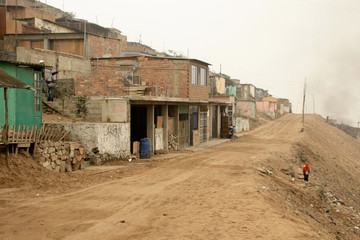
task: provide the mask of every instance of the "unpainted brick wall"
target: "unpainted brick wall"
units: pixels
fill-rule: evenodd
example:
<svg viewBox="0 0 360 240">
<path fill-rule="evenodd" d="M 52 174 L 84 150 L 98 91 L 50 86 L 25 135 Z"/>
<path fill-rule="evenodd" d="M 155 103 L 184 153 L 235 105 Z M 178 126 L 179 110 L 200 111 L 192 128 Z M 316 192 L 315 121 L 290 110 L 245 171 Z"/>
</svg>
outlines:
<svg viewBox="0 0 360 240">
<path fill-rule="evenodd" d="M 90 35 L 90 57 L 95 57 L 93 58 L 100 57 L 120 57 L 121 55 L 121 45 L 122 43 L 120 39 L 107 38 Z"/>
<path fill-rule="evenodd" d="M 156 96 L 167 96 L 168 92 L 170 97 L 189 98 L 189 80 L 190 74 L 189 69 L 189 62 L 185 60 L 177 60 L 157 58 L 151 58 L 139 57 L 139 71 L 142 83 L 144 81 L 149 88 L 147 92 L 148 95 Z"/>
</svg>

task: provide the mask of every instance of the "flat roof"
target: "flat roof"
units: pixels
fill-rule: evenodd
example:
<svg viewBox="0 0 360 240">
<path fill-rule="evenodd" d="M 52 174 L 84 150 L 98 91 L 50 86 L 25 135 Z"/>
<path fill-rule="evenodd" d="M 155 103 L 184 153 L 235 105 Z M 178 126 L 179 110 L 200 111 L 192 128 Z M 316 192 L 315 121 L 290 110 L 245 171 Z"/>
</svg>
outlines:
<svg viewBox="0 0 360 240">
<path fill-rule="evenodd" d="M 197 59 L 191 58 L 187 58 L 171 57 L 167 57 L 149 56 L 126 56 L 124 57 L 106 57 L 92 58 L 90 59 L 95 60 L 100 59 L 98 60 L 105 59 L 103 60 L 110 59 L 137 59 L 139 57 L 151 58 L 158 59 L 162 59 L 179 60 L 195 61 L 209 65 L 211 65 L 211 64 Z"/>
</svg>

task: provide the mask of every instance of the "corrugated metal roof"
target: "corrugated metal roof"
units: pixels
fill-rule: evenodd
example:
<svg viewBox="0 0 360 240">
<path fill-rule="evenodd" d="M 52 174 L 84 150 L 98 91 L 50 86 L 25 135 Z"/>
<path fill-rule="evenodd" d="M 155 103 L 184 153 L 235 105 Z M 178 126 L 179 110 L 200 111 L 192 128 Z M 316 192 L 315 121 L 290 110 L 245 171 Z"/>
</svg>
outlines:
<svg viewBox="0 0 360 240">
<path fill-rule="evenodd" d="M 27 89 L 35 91 L 36 90 L 18 79 L 12 76 L 6 72 L 1 69 L 0 70 L 0 87 L 3 88 L 14 88 L 23 89 Z"/>
<path fill-rule="evenodd" d="M 4 60 L 0 59 L 0 62 L 4 62 L 11 63 L 18 65 L 22 65 L 27 66 L 38 68 L 49 67 L 53 67 L 50 65 L 45 65 L 37 63 L 36 64 L 34 63 L 24 62 L 14 61 L 8 60 Z"/>
</svg>

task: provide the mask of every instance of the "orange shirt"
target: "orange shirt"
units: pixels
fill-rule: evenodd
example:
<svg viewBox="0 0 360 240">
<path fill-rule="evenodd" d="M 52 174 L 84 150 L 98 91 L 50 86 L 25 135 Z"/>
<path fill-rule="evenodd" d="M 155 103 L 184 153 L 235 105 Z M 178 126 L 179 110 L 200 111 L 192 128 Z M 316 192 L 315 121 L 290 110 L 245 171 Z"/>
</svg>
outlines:
<svg viewBox="0 0 360 240">
<path fill-rule="evenodd" d="M 310 167 L 304 166 L 303 169 L 304 172 L 310 172 Z"/>
</svg>

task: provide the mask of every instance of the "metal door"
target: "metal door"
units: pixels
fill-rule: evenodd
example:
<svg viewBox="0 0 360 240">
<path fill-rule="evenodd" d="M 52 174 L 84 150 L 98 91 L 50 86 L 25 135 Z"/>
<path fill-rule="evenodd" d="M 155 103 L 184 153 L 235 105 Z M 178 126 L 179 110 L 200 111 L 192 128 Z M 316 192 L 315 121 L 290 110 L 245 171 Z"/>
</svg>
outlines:
<svg viewBox="0 0 360 240">
<path fill-rule="evenodd" d="M 190 135 L 189 112 L 189 108 L 186 106 L 179 106 L 179 149 L 189 147 L 190 143 Z"/>
<path fill-rule="evenodd" d="M 207 140 L 207 115 L 208 111 L 207 106 L 201 106 L 200 109 L 200 142 L 206 142 Z"/>
<path fill-rule="evenodd" d="M 217 125 L 218 119 L 218 113 L 217 115 L 218 110 L 218 106 L 212 106 L 212 138 L 217 138 L 218 136 L 218 129 Z"/>
</svg>

